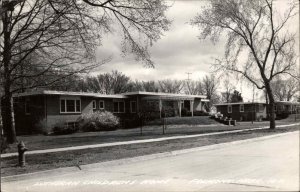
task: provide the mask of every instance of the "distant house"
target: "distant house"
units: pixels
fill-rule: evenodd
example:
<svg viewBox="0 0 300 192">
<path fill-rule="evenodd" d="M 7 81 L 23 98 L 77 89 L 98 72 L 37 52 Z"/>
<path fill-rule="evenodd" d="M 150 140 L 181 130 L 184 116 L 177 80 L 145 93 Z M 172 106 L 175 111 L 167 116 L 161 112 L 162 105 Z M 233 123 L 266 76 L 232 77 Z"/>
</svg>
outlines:
<svg viewBox="0 0 300 192">
<path fill-rule="evenodd" d="M 300 104 L 299 102 L 283 101 L 277 101 L 275 107 L 275 112 L 277 115 L 292 114 L 296 113 L 300 113 Z"/>
<path fill-rule="evenodd" d="M 122 120 L 136 117 L 142 112 L 149 112 L 157 118 L 161 118 L 163 114 L 167 109 L 172 111 L 174 116 L 181 116 L 182 108 L 190 112 L 192 117 L 195 112 L 204 110 L 203 106 L 207 101 L 206 96 L 200 95 L 171 94 L 169 93 L 143 92 L 130 92 L 122 94 L 110 95 L 106 95 L 94 93 L 78 92 L 48 91 L 42 90 L 40 91 L 27 92 L 14 95 L 14 104 L 15 122 L 17 134 L 29 134 L 43 130 L 45 132 L 49 132 L 57 123 L 64 123 L 68 125 L 73 126 L 81 115 L 93 112 L 99 110 L 104 110 L 112 112 Z"/>
<path fill-rule="evenodd" d="M 222 113 L 225 117 L 233 118 L 231 119 L 239 121 L 244 121 L 259 120 L 267 117 L 267 113 L 266 104 L 264 103 L 257 102 L 253 103 L 249 102 L 242 102 L 238 103 L 228 103 L 216 104 L 217 112 L 218 112 Z"/>
<path fill-rule="evenodd" d="M 242 102 L 238 103 L 228 103 L 216 104 L 217 112 L 218 112 L 222 113 L 225 117 L 229 117 L 233 119 L 234 120 L 243 121 L 262 120 L 263 118 L 267 118 L 268 108 L 267 109 L 267 104 L 262 102 Z M 279 101 L 275 103 L 275 107 L 274 108 L 276 116 L 282 116 L 288 114 L 299 113 L 300 111 L 300 103 L 298 102 Z"/>
</svg>

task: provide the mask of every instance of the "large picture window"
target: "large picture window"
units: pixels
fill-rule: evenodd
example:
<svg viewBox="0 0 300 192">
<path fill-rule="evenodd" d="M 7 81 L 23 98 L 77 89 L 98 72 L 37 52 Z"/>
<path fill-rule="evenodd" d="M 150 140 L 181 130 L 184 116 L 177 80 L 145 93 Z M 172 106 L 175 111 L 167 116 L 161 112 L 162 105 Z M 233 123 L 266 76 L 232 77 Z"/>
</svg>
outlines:
<svg viewBox="0 0 300 192">
<path fill-rule="evenodd" d="M 113 109 L 114 113 L 124 113 L 125 111 L 125 102 L 123 101 L 115 101 L 114 104 L 114 111 Z"/>
<path fill-rule="evenodd" d="M 60 102 L 60 112 L 63 113 L 80 113 L 81 111 L 81 100 L 79 99 L 61 99 Z"/>
</svg>

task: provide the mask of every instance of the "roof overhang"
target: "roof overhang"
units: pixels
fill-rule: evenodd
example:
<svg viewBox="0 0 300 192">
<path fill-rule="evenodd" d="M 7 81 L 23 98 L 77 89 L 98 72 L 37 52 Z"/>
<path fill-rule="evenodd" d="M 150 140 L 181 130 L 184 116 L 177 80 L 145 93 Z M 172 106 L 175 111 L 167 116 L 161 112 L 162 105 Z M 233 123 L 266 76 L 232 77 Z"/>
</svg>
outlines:
<svg viewBox="0 0 300 192">
<path fill-rule="evenodd" d="M 240 105 L 255 104 L 265 104 L 267 103 L 259 102 L 239 102 L 237 103 L 226 103 L 216 104 L 213 106 L 220 106 L 235 105 Z"/>
<path fill-rule="evenodd" d="M 21 93 L 14 94 L 13 97 L 33 96 L 36 95 L 54 95 L 71 96 L 83 96 L 87 97 L 104 98 L 128 98 L 127 96 L 123 95 L 107 95 L 96 93 L 79 92 L 75 92 L 59 91 L 40 90 L 39 90 L 36 91 Z"/>
<path fill-rule="evenodd" d="M 195 95 L 179 94 L 170 93 L 154 92 L 150 92 L 136 91 L 138 92 L 134 92 L 122 93 L 122 95 L 127 95 L 125 96 L 134 95 L 138 95 L 155 96 L 176 97 L 180 97 L 193 98 L 197 98 L 206 99 L 206 96 L 204 95 Z"/>
</svg>

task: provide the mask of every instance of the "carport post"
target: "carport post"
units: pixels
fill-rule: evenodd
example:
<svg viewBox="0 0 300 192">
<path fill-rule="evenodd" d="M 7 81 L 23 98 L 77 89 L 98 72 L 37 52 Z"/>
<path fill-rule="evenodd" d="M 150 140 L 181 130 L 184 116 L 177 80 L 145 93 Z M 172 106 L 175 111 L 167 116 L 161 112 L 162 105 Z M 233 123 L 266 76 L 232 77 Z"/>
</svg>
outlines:
<svg viewBox="0 0 300 192">
<path fill-rule="evenodd" d="M 159 102 L 159 106 L 160 116 L 160 120 L 162 117 L 162 100 L 160 98 Z"/>
<path fill-rule="evenodd" d="M 181 118 L 181 107 L 182 101 L 180 100 L 178 100 L 178 103 L 179 115 Z"/>
<path fill-rule="evenodd" d="M 190 100 L 190 109 L 192 117 L 193 117 L 193 107 L 194 101 L 192 100 Z"/>
</svg>

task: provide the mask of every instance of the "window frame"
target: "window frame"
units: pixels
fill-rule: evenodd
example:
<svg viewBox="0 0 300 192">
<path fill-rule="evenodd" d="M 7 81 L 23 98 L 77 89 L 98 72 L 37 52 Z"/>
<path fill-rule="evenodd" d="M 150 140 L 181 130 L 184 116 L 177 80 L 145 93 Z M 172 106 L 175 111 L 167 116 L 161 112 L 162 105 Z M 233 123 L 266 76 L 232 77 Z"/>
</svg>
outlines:
<svg viewBox="0 0 300 192">
<path fill-rule="evenodd" d="M 99 100 L 99 109 L 105 109 L 105 104 L 104 100 Z M 101 108 L 101 103 L 103 103 L 103 108 Z"/>
<path fill-rule="evenodd" d="M 125 113 L 125 101 L 113 101 L 113 113 Z M 120 103 L 123 103 L 124 105 L 123 109 L 124 107 L 124 111 L 122 112 L 120 112 Z M 115 103 L 118 103 L 118 109 L 116 112 L 115 109 Z"/>
<path fill-rule="evenodd" d="M 97 109 L 96 100 L 92 100 L 92 106 L 93 110 Z"/>
<path fill-rule="evenodd" d="M 245 112 L 244 106 L 245 108 L 244 104 L 240 104 L 239 109 L 240 107 L 240 112 Z M 242 111 L 242 109 L 243 109 L 243 110 Z"/>
<path fill-rule="evenodd" d="M 232 113 L 232 105 L 228 105 L 227 107 L 227 111 L 228 113 Z M 230 107 L 231 110 L 229 110 Z"/>
<path fill-rule="evenodd" d="M 71 98 L 63 97 L 65 98 L 60 98 L 59 107 L 60 107 L 60 113 L 63 114 L 80 114 L 82 110 L 81 107 L 81 98 Z M 72 100 L 74 103 L 74 110 L 76 111 L 69 112 L 71 111 L 67 111 L 67 100 Z M 80 111 L 77 111 L 77 101 L 79 101 L 79 107 Z M 62 101 L 64 101 L 64 111 L 61 110 L 62 108 Z"/>
<path fill-rule="evenodd" d="M 135 101 L 130 101 L 130 112 L 133 113 L 137 113 L 137 102 Z M 132 108 L 133 109 L 132 107 L 132 103 L 135 103 L 135 108 L 133 112 Z M 125 110 L 125 109 L 124 108 L 124 110 Z"/>
</svg>

